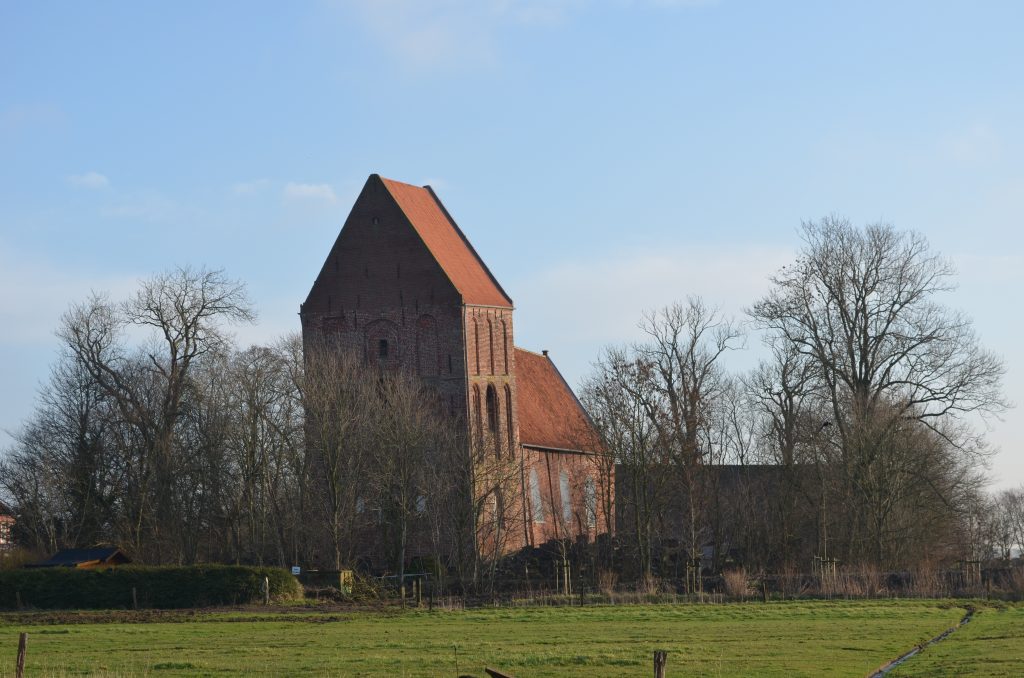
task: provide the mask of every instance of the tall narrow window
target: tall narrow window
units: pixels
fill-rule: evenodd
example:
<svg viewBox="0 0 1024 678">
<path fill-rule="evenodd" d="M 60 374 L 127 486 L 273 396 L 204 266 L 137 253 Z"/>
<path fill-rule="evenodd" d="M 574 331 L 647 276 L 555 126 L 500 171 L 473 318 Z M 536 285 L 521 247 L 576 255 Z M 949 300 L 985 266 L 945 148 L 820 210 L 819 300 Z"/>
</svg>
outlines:
<svg viewBox="0 0 1024 678">
<path fill-rule="evenodd" d="M 504 388 L 505 394 L 505 407 L 507 434 L 507 447 L 509 454 L 514 456 L 516 451 L 514 447 L 514 424 L 512 408 L 512 400 L 511 389 L 507 383 Z"/>
<path fill-rule="evenodd" d="M 562 517 L 567 527 L 571 524 L 572 512 L 570 486 L 568 473 L 563 469 L 560 473 L 559 480 L 562 510 Z"/>
<path fill-rule="evenodd" d="M 532 507 L 533 520 L 542 524 L 545 520 L 545 513 L 542 501 L 539 479 L 536 469 L 531 469 L 530 474 L 530 499 Z"/>
<path fill-rule="evenodd" d="M 496 453 L 500 458 L 500 443 L 498 433 L 498 399 L 496 390 L 493 385 L 488 385 L 486 392 L 486 403 L 488 434 L 488 443 L 493 445 Z"/>
<path fill-rule="evenodd" d="M 483 434 L 481 405 L 480 396 L 480 390 L 478 385 L 474 384 L 472 388 L 472 405 L 475 424 L 475 437 L 479 440 Z"/>
<path fill-rule="evenodd" d="M 496 374 L 495 367 L 494 335 L 493 321 L 489 317 L 487 321 L 488 342 L 490 375 Z"/>
<path fill-rule="evenodd" d="M 475 374 L 480 375 L 480 352 L 479 329 L 479 325 L 477 320 L 474 316 L 473 320 L 474 350 Z"/>
<path fill-rule="evenodd" d="M 505 502 L 500 488 L 496 488 L 494 491 L 495 505 L 495 522 L 497 530 L 503 530 L 505 526 L 504 521 Z"/>
<path fill-rule="evenodd" d="M 508 329 L 506 321 L 502 318 L 501 323 L 501 327 L 503 347 L 503 361 L 502 359 L 503 374 L 509 374 L 509 360 L 508 343 L 509 339 L 508 334 Z"/>
<path fill-rule="evenodd" d="M 587 525 L 591 528 L 596 527 L 597 521 L 597 509 L 596 486 L 592 477 L 587 477 L 584 486 L 584 500 Z"/>
</svg>

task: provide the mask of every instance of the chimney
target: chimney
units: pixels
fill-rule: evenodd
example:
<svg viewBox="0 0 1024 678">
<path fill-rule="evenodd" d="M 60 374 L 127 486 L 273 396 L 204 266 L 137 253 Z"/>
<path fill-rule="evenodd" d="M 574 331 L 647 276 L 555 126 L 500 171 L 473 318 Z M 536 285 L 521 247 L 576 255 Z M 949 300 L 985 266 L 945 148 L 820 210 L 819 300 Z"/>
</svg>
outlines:
<svg viewBox="0 0 1024 678">
<path fill-rule="evenodd" d="M 548 351 L 549 350 L 545 349 L 543 350 L 542 351 L 542 355 L 546 357 L 548 357 Z"/>
</svg>

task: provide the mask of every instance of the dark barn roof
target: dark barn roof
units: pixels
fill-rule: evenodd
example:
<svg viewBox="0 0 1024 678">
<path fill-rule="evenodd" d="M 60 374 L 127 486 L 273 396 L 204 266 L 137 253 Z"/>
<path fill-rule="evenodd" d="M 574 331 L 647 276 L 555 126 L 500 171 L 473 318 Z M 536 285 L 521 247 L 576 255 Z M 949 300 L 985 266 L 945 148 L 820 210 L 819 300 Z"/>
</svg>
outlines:
<svg viewBox="0 0 1024 678">
<path fill-rule="evenodd" d="M 58 552 L 45 561 L 31 565 L 30 567 L 93 567 L 103 565 L 119 565 L 133 562 L 118 547 L 100 547 L 102 548 L 78 549 L 65 549 Z"/>
</svg>

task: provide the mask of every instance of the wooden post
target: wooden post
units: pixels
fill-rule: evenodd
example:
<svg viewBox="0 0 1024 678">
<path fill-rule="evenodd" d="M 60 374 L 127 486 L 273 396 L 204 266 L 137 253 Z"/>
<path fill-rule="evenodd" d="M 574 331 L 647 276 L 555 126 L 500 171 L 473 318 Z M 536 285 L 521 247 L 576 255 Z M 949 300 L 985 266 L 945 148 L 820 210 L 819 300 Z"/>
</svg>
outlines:
<svg viewBox="0 0 1024 678">
<path fill-rule="evenodd" d="M 769 595 L 767 585 L 767 579 L 762 577 L 763 594 L 763 598 L 765 603 L 769 603 Z"/>
<path fill-rule="evenodd" d="M 433 595 L 434 585 L 432 580 L 428 584 L 428 611 L 433 612 Z"/>
<path fill-rule="evenodd" d="M 136 587 L 132 587 L 132 595 L 133 609 L 138 610 L 137 590 Z"/>
<path fill-rule="evenodd" d="M 422 608 L 422 600 L 423 594 L 422 590 L 423 586 L 423 578 L 421 577 L 416 579 L 416 604 L 417 608 Z"/>
<path fill-rule="evenodd" d="M 656 650 L 654 653 L 654 674 L 655 678 L 665 678 L 666 674 L 667 652 L 663 650 Z"/>
<path fill-rule="evenodd" d="M 269 577 L 265 576 L 262 583 L 263 603 L 265 606 L 270 604 L 270 594 Z"/>
<path fill-rule="evenodd" d="M 16 678 L 23 678 L 24 674 L 25 663 L 27 648 L 27 641 L 28 635 L 26 632 L 22 632 L 19 637 L 19 641 L 16 668 Z"/>
<path fill-rule="evenodd" d="M 23 609 L 23 605 L 21 596 L 20 591 L 16 591 L 16 605 L 18 610 L 22 610 Z"/>
</svg>

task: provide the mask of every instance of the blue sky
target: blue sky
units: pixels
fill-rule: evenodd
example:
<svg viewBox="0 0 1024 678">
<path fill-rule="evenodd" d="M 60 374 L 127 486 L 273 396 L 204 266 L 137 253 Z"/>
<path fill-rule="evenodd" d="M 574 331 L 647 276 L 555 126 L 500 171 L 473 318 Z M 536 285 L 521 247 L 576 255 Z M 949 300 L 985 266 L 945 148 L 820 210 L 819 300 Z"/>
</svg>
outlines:
<svg viewBox="0 0 1024 678">
<path fill-rule="evenodd" d="M 375 172 L 410 183 L 431 183 L 517 305 L 517 344 L 549 350 L 571 383 L 585 375 L 602 345 L 633 340 L 641 311 L 696 293 L 736 315 L 767 289 L 767 276 L 794 257 L 799 222 L 835 212 L 859 223 L 881 220 L 921 232 L 958 266 L 960 288 L 945 301 L 972 314 L 983 342 L 1006 358 L 1008 397 L 1024 404 L 1024 354 L 1019 296 L 1024 289 L 1024 155 L 1023 2 L 768 2 L 657 0 L 354 0 L 346 2 L 0 3 L 0 429 L 12 430 L 27 416 L 58 346 L 52 332 L 62 310 L 94 289 L 124 296 L 139 278 L 180 263 L 221 267 L 247 282 L 260 313 L 260 324 L 237 332 L 244 342 L 266 341 L 297 328 L 298 309 L 367 174 Z M 1015 409 L 991 426 L 993 484 L 1000 487 L 1024 483 L 1024 428 Z M 730 355 L 730 367 L 745 370 L 758 358 L 754 350 Z"/>
</svg>

